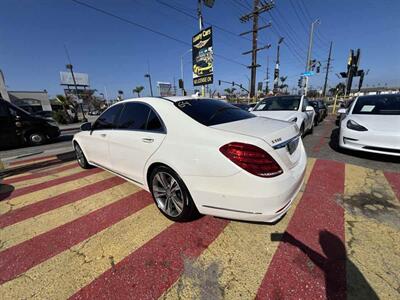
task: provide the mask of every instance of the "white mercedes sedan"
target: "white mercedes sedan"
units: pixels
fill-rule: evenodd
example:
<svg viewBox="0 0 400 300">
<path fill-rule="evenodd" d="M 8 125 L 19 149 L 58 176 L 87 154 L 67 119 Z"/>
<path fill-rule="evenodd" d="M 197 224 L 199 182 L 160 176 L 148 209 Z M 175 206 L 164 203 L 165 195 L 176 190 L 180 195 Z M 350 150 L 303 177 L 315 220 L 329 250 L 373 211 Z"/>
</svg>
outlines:
<svg viewBox="0 0 400 300">
<path fill-rule="evenodd" d="M 295 123 L 274 120 L 257 116 L 222 101 L 202 98 L 179 97 L 161 98 L 154 97 L 125 100 L 108 108 L 93 124 L 86 123 L 81 126 L 82 131 L 74 136 L 73 144 L 80 167 L 87 168 L 92 165 L 105 169 L 132 182 L 151 193 L 160 211 L 171 220 L 182 221 L 194 218 L 199 213 L 234 219 L 253 221 L 272 222 L 279 219 L 287 211 L 302 185 L 306 167 L 306 154 Z"/>
<path fill-rule="evenodd" d="M 275 96 L 266 98 L 258 102 L 256 106 L 252 109 L 252 113 L 253 113 L 259 116 L 267 117 L 275 119 L 287 121 L 296 123 L 300 130 L 301 135 L 304 135 L 308 132 L 312 133 L 314 127 L 314 123 L 315 113 L 314 108 L 309 104 L 308 99 L 303 96 Z"/>
<path fill-rule="evenodd" d="M 400 156 L 400 94 L 388 94 L 386 95 L 381 95 L 361 96 L 356 99 L 347 110 L 342 108 L 338 112 L 345 115 L 341 120 L 340 125 L 340 131 L 339 144 L 342 148 L 398 156 Z"/>
</svg>

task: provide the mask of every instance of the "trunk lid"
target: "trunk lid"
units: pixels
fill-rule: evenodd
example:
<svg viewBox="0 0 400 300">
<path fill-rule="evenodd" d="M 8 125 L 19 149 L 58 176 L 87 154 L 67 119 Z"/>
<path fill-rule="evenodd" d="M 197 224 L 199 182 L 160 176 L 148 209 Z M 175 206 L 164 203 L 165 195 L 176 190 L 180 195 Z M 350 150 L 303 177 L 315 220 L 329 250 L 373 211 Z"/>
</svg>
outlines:
<svg viewBox="0 0 400 300">
<path fill-rule="evenodd" d="M 299 130 L 296 124 L 263 117 L 255 117 L 248 119 L 211 126 L 213 128 L 226 131 L 259 138 L 263 140 L 273 148 L 289 169 L 290 168 L 294 167 L 300 159 L 299 142 Z"/>
</svg>

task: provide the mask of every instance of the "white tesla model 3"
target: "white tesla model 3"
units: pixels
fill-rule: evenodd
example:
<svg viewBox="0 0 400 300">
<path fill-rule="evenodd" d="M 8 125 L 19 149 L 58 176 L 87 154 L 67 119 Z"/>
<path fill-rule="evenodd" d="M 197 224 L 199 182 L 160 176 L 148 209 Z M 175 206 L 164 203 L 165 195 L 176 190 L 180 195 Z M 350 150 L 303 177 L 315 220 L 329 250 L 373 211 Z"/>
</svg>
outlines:
<svg viewBox="0 0 400 300">
<path fill-rule="evenodd" d="M 176 221 L 191 219 L 198 213 L 243 220 L 272 222 L 278 219 L 287 211 L 302 185 L 306 166 L 306 155 L 296 124 L 256 116 L 220 100 L 182 97 L 155 98 L 140 98 L 122 101 L 108 108 L 93 124 L 87 123 L 82 125 L 82 131 L 74 136 L 73 143 L 80 166 L 87 169 L 91 164 L 100 167 L 124 178 L 151 192 L 157 206 L 166 217 Z"/>
<path fill-rule="evenodd" d="M 258 102 L 256 106 L 252 109 L 252 113 L 259 116 L 267 117 L 275 119 L 287 121 L 296 123 L 300 129 L 301 135 L 303 135 L 308 132 L 312 132 L 314 127 L 314 123 L 315 113 L 314 108 L 309 104 L 308 99 L 303 96 L 293 96 L 275 96 L 266 98 Z"/>
<path fill-rule="evenodd" d="M 391 155 L 400 156 L 400 94 L 385 95 L 381 95 L 361 96 L 356 99 L 348 109 L 339 109 L 338 112 L 344 114 L 340 124 L 340 130 L 339 145 L 344 148 L 355 150 Z"/>
</svg>

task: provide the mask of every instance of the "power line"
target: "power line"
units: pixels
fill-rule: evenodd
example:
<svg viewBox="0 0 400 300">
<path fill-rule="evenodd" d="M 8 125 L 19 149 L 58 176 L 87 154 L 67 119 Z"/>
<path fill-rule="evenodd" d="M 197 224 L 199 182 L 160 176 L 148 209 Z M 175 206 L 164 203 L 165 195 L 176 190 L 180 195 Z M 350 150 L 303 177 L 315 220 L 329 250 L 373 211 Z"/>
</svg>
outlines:
<svg viewBox="0 0 400 300">
<path fill-rule="evenodd" d="M 84 6 L 88 8 L 108 16 L 112 17 L 121 21 L 140 28 L 149 31 L 153 33 L 187 46 L 192 46 L 191 43 L 186 42 L 177 38 L 146 26 L 130 20 L 105 10 L 86 3 L 82 2 L 78 0 L 69 0 L 79 5 Z M 242 66 L 247 67 L 246 65 L 229 58 L 222 55 L 221 55 L 214 53 L 215 56 L 225 60 Z"/>
<path fill-rule="evenodd" d="M 193 19 L 197 20 L 198 18 L 194 15 L 186 12 L 172 5 L 159 0 L 157 0 L 155 1 L 171 9 L 176 11 Z M 224 32 L 234 36 L 237 38 L 241 38 L 249 41 L 252 40 L 242 36 L 238 36 L 238 34 L 231 31 L 213 23 L 207 22 L 206 22 L 207 24 L 216 28 Z"/>
</svg>

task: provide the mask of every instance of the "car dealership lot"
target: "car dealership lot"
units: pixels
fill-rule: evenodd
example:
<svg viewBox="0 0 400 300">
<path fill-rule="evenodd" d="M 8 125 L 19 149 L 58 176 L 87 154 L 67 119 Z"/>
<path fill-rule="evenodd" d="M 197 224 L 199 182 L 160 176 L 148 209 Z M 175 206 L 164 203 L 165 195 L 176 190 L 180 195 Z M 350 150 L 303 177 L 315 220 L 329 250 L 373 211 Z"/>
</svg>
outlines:
<svg viewBox="0 0 400 300">
<path fill-rule="evenodd" d="M 100 169 L 83 170 L 67 157 L 53 157 L 18 162 L 8 166 L 15 171 L 5 170 L 0 195 L 0 293 L 4 299 L 36 298 L 40 299 L 91 298 L 147 299 L 162 298 L 244 299 L 313 298 L 343 299 L 347 296 L 363 299 L 392 299 L 400 297 L 400 255 L 398 247 L 400 242 L 400 162 L 394 158 L 337 151 L 337 133 L 333 117 L 329 117 L 314 129 L 314 134 L 304 137 L 304 143 L 309 156 L 306 183 L 287 215 L 275 224 L 259 224 L 227 220 L 205 216 L 189 223 L 173 223 L 159 213 L 150 195 L 135 186 Z"/>
</svg>

